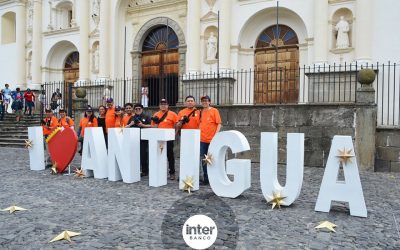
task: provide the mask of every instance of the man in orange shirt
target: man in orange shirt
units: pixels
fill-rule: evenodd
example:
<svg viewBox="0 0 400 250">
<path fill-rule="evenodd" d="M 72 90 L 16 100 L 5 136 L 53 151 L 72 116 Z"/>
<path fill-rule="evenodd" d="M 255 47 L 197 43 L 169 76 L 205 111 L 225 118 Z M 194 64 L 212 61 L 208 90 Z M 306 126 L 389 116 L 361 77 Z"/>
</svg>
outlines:
<svg viewBox="0 0 400 250">
<path fill-rule="evenodd" d="M 205 96 L 201 97 L 201 102 L 203 109 L 200 114 L 200 126 L 199 124 L 200 132 L 200 154 L 204 177 L 203 182 L 199 183 L 202 185 L 208 185 L 209 183 L 207 171 L 207 163 L 203 160 L 208 152 L 209 145 L 215 134 L 219 132 L 221 128 L 221 123 L 222 123 L 220 115 L 217 109 L 210 106 L 211 102 L 210 96 Z"/>
<path fill-rule="evenodd" d="M 122 120 L 122 124 L 124 128 L 125 127 L 127 126 L 129 121 L 133 115 L 133 104 L 131 103 L 126 103 L 124 106 L 125 110 L 125 114 Z"/>
<path fill-rule="evenodd" d="M 47 138 L 53 131 L 55 129 L 58 127 L 58 122 L 57 118 L 53 115 L 53 113 L 51 109 L 46 109 L 45 112 L 45 118 L 41 121 L 43 130 L 44 140 L 44 142 Z M 46 167 L 50 167 L 52 166 L 52 162 L 48 152 L 47 153 L 47 162 Z M 46 152 L 47 150 L 46 143 L 46 141 L 44 144 L 45 148 Z"/>
<path fill-rule="evenodd" d="M 112 98 L 108 98 L 106 101 L 107 109 L 105 120 L 106 126 L 106 131 L 108 131 L 108 128 L 112 128 L 115 127 L 116 118 L 115 113 L 115 107 L 113 103 L 113 99 Z"/>
<path fill-rule="evenodd" d="M 185 102 L 186 108 L 182 110 L 178 113 L 178 121 L 176 124 L 176 128 L 177 130 L 184 129 L 198 129 L 199 127 L 199 121 L 200 123 L 199 116 L 200 112 L 195 108 L 196 103 L 195 102 L 195 98 L 190 95 L 185 98 Z"/>
<path fill-rule="evenodd" d="M 161 99 L 159 104 L 160 110 L 153 115 L 151 119 L 152 121 L 151 123 L 152 127 L 159 128 L 173 128 L 175 127 L 175 123 L 178 121 L 178 117 L 176 113 L 168 110 L 169 108 L 168 101 L 165 99 Z M 174 141 L 168 141 L 167 144 L 167 155 L 169 166 L 170 181 L 171 180 L 175 180 L 175 162 L 173 149 L 174 145 Z"/>
<path fill-rule="evenodd" d="M 66 128 L 70 128 L 74 129 L 74 122 L 72 118 L 68 116 L 66 116 L 66 112 L 65 109 L 61 108 L 59 111 L 60 117 L 58 121 L 59 126 L 62 127 Z"/>
</svg>

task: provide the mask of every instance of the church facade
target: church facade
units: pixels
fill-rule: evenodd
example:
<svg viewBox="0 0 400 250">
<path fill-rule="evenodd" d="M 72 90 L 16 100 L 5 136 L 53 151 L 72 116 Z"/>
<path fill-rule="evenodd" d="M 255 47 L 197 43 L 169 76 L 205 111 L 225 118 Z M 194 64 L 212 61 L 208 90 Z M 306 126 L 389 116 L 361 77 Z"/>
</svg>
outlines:
<svg viewBox="0 0 400 250">
<path fill-rule="evenodd" d="M 39 89 L 41 83 L 53 81 L 84 82 L 88 80 L 127 78 L 144 78 L 163 73 L 174 74 L 181 76 L 206 72 L 227 72 L 245 69 L 266 69 L 276 67 L 294 69 L 303 66 L 374 63 L 391 61 L 398 62 L 400 57 L 400 34 L 394 31 L 400 19 L 397 11 L 400 7 L 400 0 L 282 0 L 278 2 L 274 0 L 71 0 L 0 0 L 0 84 L 8 83 L 13 87 Z"/>
</svg>

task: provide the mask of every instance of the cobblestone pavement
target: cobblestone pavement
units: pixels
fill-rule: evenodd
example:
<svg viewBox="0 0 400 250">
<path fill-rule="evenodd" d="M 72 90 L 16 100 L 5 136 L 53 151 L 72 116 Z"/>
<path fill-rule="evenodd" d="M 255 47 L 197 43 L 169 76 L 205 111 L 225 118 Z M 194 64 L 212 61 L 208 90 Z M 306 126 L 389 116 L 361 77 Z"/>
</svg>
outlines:
<svg viewBox="0 0 400 250">
<path fill-rule="evenodd" d="M 219 232 L 214 248 L 219 249 L 400 249 L 400 191 L 399 186 L 400 174 L 392 173 L 375 173 L 361 172 L 361 178 L 368 211 L 368 218 L 351 217 L 345 205 L 337 202 L 330 213 L 313 212 L 323 174 L 323 169 L 305 168 L 302 192 L 298 200 L 290 207 L 272 211 L 263 198 L 260 187 L 258 165 L 252 165 L 252 188 L 236 199 L 217 198 L 208 186 L 189 196 L 178 189 L 178 182 L 170 180 L 167 186 L 156 188 L 149 187 L 147 178 L 138 183 L 128 184 L 90 178 L 78 179 L 72 176 L 50 175 L 49 170 L 35 172 L 29 170 L 27 149 L 18 149 L 0 148 L 0 207 L 4 208 L 14 204 L 29 209 L 13 214 L 0 211 L 0 249 L 143 249 L 184 248 L 183 240 L 170 235 L 181 235 L 181 223 L 196 212 L 203 212 L 215 219 Z M 61 241 L 53 243 L 48 243 L 52 238 L 63 230 L 81 232 L 81 236 L 72 238 L 73 242 Z M 322 220 L 328 220 L 337 224 L 336 233 L 317 231 L 314 227 Z"/>
</svg>

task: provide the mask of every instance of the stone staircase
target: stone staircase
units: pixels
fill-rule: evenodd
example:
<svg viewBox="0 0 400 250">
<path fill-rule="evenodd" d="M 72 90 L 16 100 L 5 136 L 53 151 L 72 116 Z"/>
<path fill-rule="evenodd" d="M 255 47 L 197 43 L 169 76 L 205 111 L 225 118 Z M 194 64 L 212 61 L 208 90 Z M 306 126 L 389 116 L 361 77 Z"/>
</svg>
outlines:
<svg viewBox="0 0 400 250">
<path fill-rule="evenodd" d="M 5 114 L 4 120 L 0 122 L 0 147 L 11 147 L 20 148 L 25 146 L 25 140 L 28 139 L 28 127 L 35 126 L 40 126 L 40 115 L 33 115 L 32 117 L 28 116 L 24 116 L 18 124 L 15 120 L 15 114 Z"/>
</svg>

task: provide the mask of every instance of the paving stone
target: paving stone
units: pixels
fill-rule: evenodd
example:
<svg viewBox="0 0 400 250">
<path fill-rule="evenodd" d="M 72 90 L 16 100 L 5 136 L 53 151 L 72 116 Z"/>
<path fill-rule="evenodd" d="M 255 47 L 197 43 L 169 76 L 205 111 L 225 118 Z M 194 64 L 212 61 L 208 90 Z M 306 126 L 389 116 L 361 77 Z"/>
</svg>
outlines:
<svg viewBox="0 0 400 250">
<path fill-rule="evenodd" d="M 252 164 L 252 187 L 236 199 L 220 198 L 214 195 L 210 187 L 203 187 L 192 195 L 179 191 L 177 181 L 169 181 L 167 186 L 156 188 L 149 188 L 147 177 L 138 183 L 128 184 L 90 178 L 78 179 L 72 176 L 52 175 L 48 171 L 29 171 L 29 158 L 26 149 L 14 149 L 0 148 L 0 209 L 15 204 L 28 209 L 14 214 L 0 212 L 0 249 L 115 249 L 119 248 L 124 249 L 181 249 L 187 247 L 182 238 L 170 240 L 167 247 L 163 241 L 163 230 L 174 232 L 180 235 L 183 222 L 197 211 L 211 216 L 218 215 L 215 220 L 220 233 L 215 244 L 215 249 L 378 249 L 400 249 L 400 237 L 398 231 L 400 219 L 400 173 L 374 173 L 361 171 L 360 175 L 369 218 L 350 217 L 347 203 L 335 203 L 330 213 L 315 212 L 314 208 L 324 170 L 320 168 L 305 168 L 303 186 L 299 198 L 289 207 L 271 210 L 271 206 L 265 201 L 260 189 L 259 164 Z M 63 230 L 77 231 L 83 235 L 72 238 L 73 243 L 63 242 L 51 244 L 47 242 Z M 314 227 L 322 220 L 328 220 L 338 225 L 336 233 L 318 231 Z M 285 168 L 278 167 L 279 180 L 285 180 Z M 79 155 L 72 163 L 73 167 L 80 166 Z M 169 219 L 170 223 L 164 224 Z"/>
</svg>

